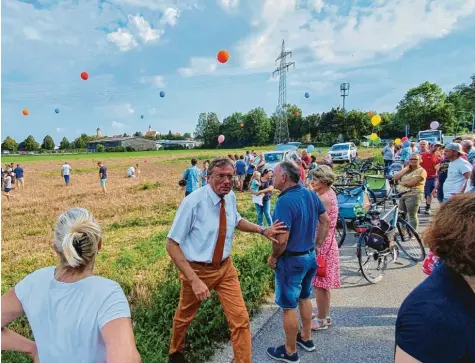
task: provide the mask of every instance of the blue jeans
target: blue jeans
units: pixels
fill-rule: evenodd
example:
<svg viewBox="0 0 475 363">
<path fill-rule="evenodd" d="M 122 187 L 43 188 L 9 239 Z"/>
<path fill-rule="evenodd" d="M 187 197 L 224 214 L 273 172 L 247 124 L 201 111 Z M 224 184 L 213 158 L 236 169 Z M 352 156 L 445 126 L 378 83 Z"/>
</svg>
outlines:
<svg viewBox="0 0 475 363">
<path fill-rule="evenodd" d="M 385 173 L 385 175 L 388 175 L 390 168 L 391 164 L 392 166 L 393 160 L 388 160 L 384 159 Z"/>
<path fill-rule="evenodd" d="M 283 309 L 297 309 L 299 300 L 310 299 L 312 288 L 312 281 L 316 273 L 317 269 L 316 253 L 313 251 L 300 256 L 287 256 L 283 255 L 278 259 L 275 271 L 275 286 L 276 304 Z"/>
<path fill-rule="evenodd" d="M 263 200 L 263 206 L 261 206 L 255 203 L 255 205 L 257 213 L 257 218 L 258 222 L 256 223 L 260 226 L 263 226 L 263 215 L 265 216 L 267 223 L 268 227 L 272 225 L 272 218 L 270 213 L 270 209 L 271 201 L 270 199 L 266 200 Z"/>
</svg>

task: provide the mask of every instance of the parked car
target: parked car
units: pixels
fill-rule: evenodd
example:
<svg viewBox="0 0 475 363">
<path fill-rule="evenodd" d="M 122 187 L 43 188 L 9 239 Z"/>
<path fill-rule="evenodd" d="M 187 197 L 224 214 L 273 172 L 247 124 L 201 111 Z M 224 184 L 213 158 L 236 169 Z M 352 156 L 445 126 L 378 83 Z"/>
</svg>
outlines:
<svg viewBox="0 0 475 363">
<path fill-rule="evenodd" d="M 358 154 L 355 144 L 351 142 L 345 143 L 340 143 L 333 145 L 327 153 L 327 156 L 331 157 L 332 161 L 347 161 L 349 162 L 357 158 Z"/>
<path fill-rule="evenodd" d="M 300 143 L 296 142 L 285 144 L 280 144 L 275 147 L 275 150 L 271 151 L 264 152 L 265 167 L 263 168 L 273 170 L 278 163 L 282 161 L 296 161 L 299 157 L 297 149 Z M 254 160 L 253 164 L 257 166 L 261 161 L 259 154 Z"/>
</svg>

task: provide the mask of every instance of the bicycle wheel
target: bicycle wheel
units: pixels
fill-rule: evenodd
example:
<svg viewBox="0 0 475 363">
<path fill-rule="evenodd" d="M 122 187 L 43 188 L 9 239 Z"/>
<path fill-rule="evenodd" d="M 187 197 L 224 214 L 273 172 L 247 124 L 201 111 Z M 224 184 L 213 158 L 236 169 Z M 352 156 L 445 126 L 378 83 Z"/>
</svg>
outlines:
<svg viewBox="0 0 475 363">
<path fill-rule="evenodd" d="M 375 284 L 382 280 L 384 273 L 385 266 L 383 258 L 379 252 L 371 247 L 367 246 L 366 242 L 368 237 L 368 233 L 362 233 L 358 241 L 357 248 L 357 252 L 356 252 L 361 272 L 364 278 L 370 283 Z"/>
<path fill-rule="evenodd" d="M 396 238 L 396 242 L 400 248 L 409 258 L 415 262 L 420 262 L 424 260 L 426 256 L 425 248 L 424 247 L 421 238 L 417 232 L 407 221 L 400 217 L 398 217 L 397 224 L 398 233 L 400 238 Z"/>
<path fill-rule="evenodd" d="M 339 249 L 342 246 L 346 238 L 347 232 L 347 226 L 346 222 L 343 217 L 339 214 L 338 215 L 337 223 L 335 233 Z"/>
</svg>

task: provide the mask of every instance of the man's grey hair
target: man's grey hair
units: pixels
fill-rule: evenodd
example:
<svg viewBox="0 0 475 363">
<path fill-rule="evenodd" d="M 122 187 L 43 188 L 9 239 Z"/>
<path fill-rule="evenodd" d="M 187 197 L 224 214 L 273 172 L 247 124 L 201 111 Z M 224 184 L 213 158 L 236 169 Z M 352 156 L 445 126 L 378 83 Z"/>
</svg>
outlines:
<svg viewBox="0 0 475 363">
<path fill-rule="evenodd" d="M 284 161 L 280 163 L 279 164 L 279 165 L 283 173 L 288 176 L 290 180 L 296 183 L 299 183 L 300 177 L 300 170 L 298 166 L 293 162 L 289 161 Z"/>
<path fill-rule="evenodd" d="M 468 139 L 466 139 L 461 142 L 461 145 L 469 148 L 472 148 L 474 144 L 472 140 Z"/>
<path fill-rule="evenodd" d="M 209 176 L 213 173 L 213 169 L 216 168 L 231 167 L 234 171 L 234 164 L 232 160 L 226 157 L 217 157 L 211 161 L 208 168 L 208 176 Z"/>
</svg>

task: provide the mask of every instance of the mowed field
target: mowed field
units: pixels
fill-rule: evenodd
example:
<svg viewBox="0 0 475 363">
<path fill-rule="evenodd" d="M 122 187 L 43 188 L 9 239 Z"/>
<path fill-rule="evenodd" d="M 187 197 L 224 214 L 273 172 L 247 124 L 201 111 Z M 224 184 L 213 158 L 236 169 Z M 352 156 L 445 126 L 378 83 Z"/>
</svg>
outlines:
<svg viewBox="0 0 475 363">
<path fill-rule="evenodd" d="M 134 327 L 139 348 L 144 362 L 160 362 L 165 360 L 171 321 L 177 302 L 179 284 L 165 249 L 166 236 L 184 192 L 177 184 L 193 156 L 198 158 L 201 167 L 203 160 L 230 153 L 244 154 L 245 150 L 184 150 L 135 153 L 121 153 L 57 156 L 29 156 L 2 158 L 2 163 L 12 162 L 21 164 L 25 172 L 25 190 L 13 190 L 16 200 L 8 201 L 2 196 L 2 294 L 12 287 L 26 275 L 39 268 L 56 264 L 56 257 L 51 247 L 54 225 L 59 214 L 72 207 L 82 207 L 90 210 L 103 227 L 103 247 L 98 256 L 95 269 L 97 273 L 120 283 L 128 298 L 134 313 Z M 236 232 L 233 248 L 233 255 L 241 269 L 241 282 L 251 315 L 272 288 L 272 272 L 265 267 L 265 257 L 270 250 L 268 242 L 260 236 Z M 215 331 L 195 329 L 195 335 L 202 340 L 197 343 L 192 361 L 204 361 L 211 354 L 215 337 L 225 338 L 225 321 L 221 313 L 216 318 L 216 299 L 209 303 L 209 316 L 203 316 L 203 320 L 213 327 L 220 327 Z M 236 193 L 239 211 L 243 217 L 255 222 L 256 216 L 250 193 Z M 97 164 L 101 160 L 108 168 L 107 195 L 103 195 L 100 189 Z M 67 160 L 72 167 L 71 186 L 65 187 L 60 174 L 60 166 Z M 141 172 L 139 179 L 126 178 L 126 169 L 138 162 Z M 2 354 L 2 362 L 28 362 L 16 354 Z M 13 329 L 28 335 L 28 324 L 23 320 L 12 325 Z M 361 150 L 360 157 L 372 156 L 373 150 Z M 255 148 L 255 150 L 269 150 L 273 147 Z M 201 355 L 200 350 L 207 351 Z"/>
</svg>

